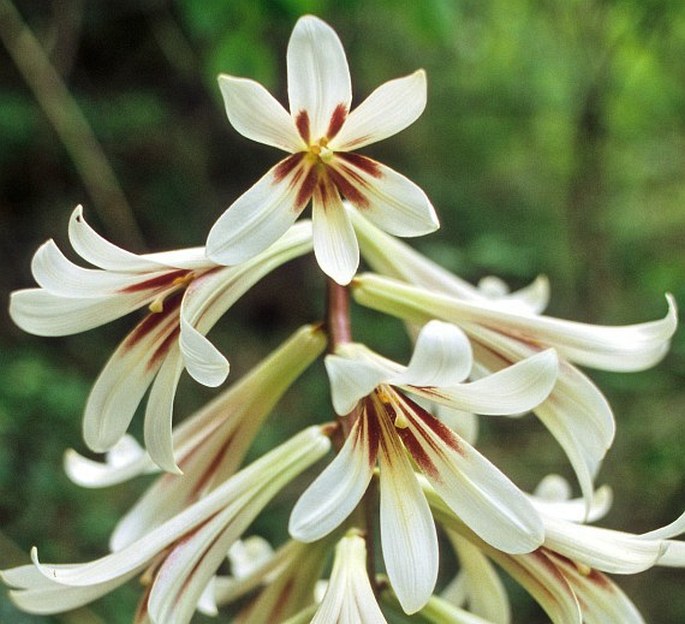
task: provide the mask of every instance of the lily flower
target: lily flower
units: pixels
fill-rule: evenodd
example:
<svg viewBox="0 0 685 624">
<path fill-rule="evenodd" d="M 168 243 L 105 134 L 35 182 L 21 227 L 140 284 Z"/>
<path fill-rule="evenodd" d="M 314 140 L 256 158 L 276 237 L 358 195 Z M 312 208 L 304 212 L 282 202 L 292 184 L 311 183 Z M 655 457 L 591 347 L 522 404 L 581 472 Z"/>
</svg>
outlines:
<svg viewBox="0 0 685 624">
<path fill-rule="evenodd" d="M 473 559 L 478 562 L 476 570 L 487 566 L 478 559 L 485 555 L 505 570 L 535 598 L 554 622 L 573 624 L 615 622 L 643 624 L 644 620 L 632 602 L 605 573 L 632 574 L 655 566 L 685 567 L 685 542 L 670 539 L 685 532 L 685 513 L 667 526 L 642 535 L 581 524 L 575 521 L 585 501 L 575 499 L 566 501 L 569 505 L 549 506 L 543 501 L 544 511 L 536 504 L 545 527 L 545 543 L 534 552 L 517 554 L 504 553 L 483 541 L 450 510 L 427 481 L 422 479 L 422 486 L 436 519 L 444 528 L 464 567 L 463 572 L 468 573 L 474 564 Z M 491 594 L 476 595 L 489 587 L 478 577 L 470 585 L 468 599 L 478 615 L 483 615 L 483 604 Z M 608 510 L 606 493 L 599 492 L 592 502 L 593 515 L 599 517 Z M 507 617 L 494 617 L 495 624 L 508 624 Z M 565 515 L 575 520 L 566 520 Z"/>
<path fill-rule="evenodd" d="M 351 513 L 366 491 L 378 461 L 380 469 L 380 513 L 382 551 L 390 581 L 405 611 L 411 614 L 423 606 L 433 590 L 437 576 L 438 554 L 435 526 L 411 464 L 410 456 L 451 508 L 485 540 L 508 552 L 527 552 L 543 543 L 542 524 L 530 502 L 508 478 L 457 434 L 408 397 L 406 393 L 477 413 L 499 413 L 529 410 L 545 398 L 553 385 L 557 373 L 555 354 L 550 350 L 474 383 L 460 383 L 471 371 L 471 355 L 468 340 L 457 327 L 437 321 L 427 324 L 420 333 L 409 365 L 405 368 L 355 343 L 340 344 L 335 353 L 327 356 L 325 362 L 331 385 L 333 407 L 341 417 L 352 412 L 355 420 L 340 452 L 301 496 L 293 509 L 288 530 L 295 539 L 311 542 L 329 533 Z"/>
<path fill-rule="evenodd" d="M 116 246 L 100 236 L 85 222 L 80 205 L 72 214 L 69 224 L 69 239 L 75 251 L 86 261 L 99 268 L 91 269 L 78 266 L 67 259 L 51 239 L 40 247 L 33 258 L 32 271 L 39 287 L 13 292 L 10 301 L 10 314 L 15 323 L 27 332 L 44 336 L 61 336 L 85 331 L 147 306 L 148 312 L 111 356 L 95 383 L 86 404 L 83 421 L 85 443 L 95 452 L 106 452 L 121 439 L 145 393 L 151 385 L 145 416 L 145 445 L 154 461 L 166 471 L 178 472 L 173 452 L 171 427 L 174 396 L 179 379 L 184 369 L 198 382 L 211 387 L 222 384 L 229 372 L 228 361 L 205 336 L 222 315 L 263 276 L 287 261 L 311 250 L 311 224 L 304 222 L 293 227 L 280 241 L 249 262 L 236 267 L 224 267 L 207 260 L 202 247 L 153 254 L 135 255 Z"/>
<path fill-rule="evenodd" d="M 668 312 L 662 320 L 619 327 L 591 325 L 540 315 L 547 298 L 547 281 L 539 278 L 529 289 L 495 298 L 467 284 L 392 237 L 386 235 L 360 216 L 355 216 L 355 222 L 366 258 L 374 267 L 396 279 L 370 274 L 358 276 L 353 283 L 353 294 L 358 303 L 419 325 L 436 318 L 456 324 L 470 337 L 477 366 L 476 371 L 496 371 L 552 347 L 560 357 L 558 381 L 549 398 L 533 410 L 565 451 L 575 471 L 588 506 L 592 497 L 593 480 L 615 435 L 615 420 L 607 401 L 591 380 L 578 369 L 574 364 L 613 371 L 638 371 L 654 365 L 667 353 L 670 340 L 678 325 L 675 300 L 667 294 Z"/>
<path fill-rule="evenodd" d="M 117 524 L 110 538 L 110 549 L 119 551 L 206 495 L 236 472 L 264 421 L 285 392 L 325 348 L 326 340 L 321 326 L 305 326 L 296 332 L 277 349 L 237 382 L 174 429 L 173 441 L 182 475 L 164 473 L 154 481 L 139 500 Z M 86 458 L 71 450 L 65 454 L 65 468 L 72 481 L 86 487 L 102 487 L 114 484 L 156 468 L 149 456 L 134 440 L 125 438 L 126 444 L 109 452 L 106 464 Z"/>
<path fill-rule="evenodd" d="M 350 112 L 352 96 L 351 81 L 344 49 L 334 30 L 315 16 L 303 16 L 295 25 L 287 50 L 289 113 L 259 84 L 249 79 L 220 75 L 219 82 L 230 124 L 245 137 L 283 150 L 291 154 L 271 169 L 252 187 L 235 201 L 212 227 L 207 242 L 207 252 L 210 258 L 222 264 L 235 264 L 247 260 L 277 240 L 297 218 L 311 199 L 315 256 L 322 270 L 340 284 L 348 283 L 356 271 L 359 261 L 358 243 L 349 217 L 342 203 L 341 194 L 379 227 L 398 236 L 416 236 L 429 233 L 440 227 L 434 209 L 423 191 L 411 181 L 383 164 L 351 151 L 394 135 L 414 122 L 423 111 L 426 103 L 426 77 L 422 70 L 382 85 L 354 110 Z"/>
<path fill-rule="evenodd" d="M 367 572 L 366 562 L 367 556 L 366 543 L 362 535 L 352 532 L 340 540 L 336 548 L 334 561 L 330 579 L 327 588 L 320 605 L 310 624 L 356 624 L 360 622 L 367 624 L 387 624 L 377 602 Z"/>
<path fill-rule="evenodd" d="M 1 573 L 3 581 L 16 589 L 10 591 L 11 599 L 24 611 L 43 614 L 57 613 L 83 605 L 109 592 L 141 573 L 148 586 L 138 611 L 137 622 L 151 622 L 157 624 L 188 624 L 207 585 L 224 559 L 229 548 L 249 526 L 270 500 L 298 475 L 325 455 L 330 448 L 330 441 L 321 427 L 315 426 L 304 430 L 246 467 L 194 504 L 122 549 L 91 562 L 82 564 L 57 565 L 40 563 L 35 547 L 31 554 L 34 564 L 6 570 Z"/>
</svg>

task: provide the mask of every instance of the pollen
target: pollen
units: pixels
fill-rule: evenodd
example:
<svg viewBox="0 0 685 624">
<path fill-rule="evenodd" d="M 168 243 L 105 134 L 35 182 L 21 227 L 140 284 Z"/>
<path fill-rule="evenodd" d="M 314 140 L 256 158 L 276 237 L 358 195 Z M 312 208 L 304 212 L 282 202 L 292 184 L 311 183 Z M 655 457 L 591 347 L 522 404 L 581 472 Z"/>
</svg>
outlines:
<svg viewBox="0 0 685 624">
<path fill-rule="evenodd" d="M 164 302 L 167 297 L 180 289 L 187 287 L 192 282 L 195 277 L 195 273 L 191 271 L 184 275 L 176 278 L 172 281 L 169 289 L 160 294 L 149 304 L 148 309 L 153 313 L 162 313 L 164 310 Z"/>
</svg>

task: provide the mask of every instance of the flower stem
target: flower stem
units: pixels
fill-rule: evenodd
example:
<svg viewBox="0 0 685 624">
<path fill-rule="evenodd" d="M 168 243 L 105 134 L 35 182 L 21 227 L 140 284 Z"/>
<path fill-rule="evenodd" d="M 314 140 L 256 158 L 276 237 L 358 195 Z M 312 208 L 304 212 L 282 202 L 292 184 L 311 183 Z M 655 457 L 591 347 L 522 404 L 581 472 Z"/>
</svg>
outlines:
<svg viewBox="0 0 685 624">
<path fill-rule="evenodd" d="M 349 291 L 347 287 L 338 284 L 329 278 L 327 280 L 326 325 L 329 339 L 328 352 L 334 352 L 337 345 L 352 341 L 349 311 Z"/>
</svg>

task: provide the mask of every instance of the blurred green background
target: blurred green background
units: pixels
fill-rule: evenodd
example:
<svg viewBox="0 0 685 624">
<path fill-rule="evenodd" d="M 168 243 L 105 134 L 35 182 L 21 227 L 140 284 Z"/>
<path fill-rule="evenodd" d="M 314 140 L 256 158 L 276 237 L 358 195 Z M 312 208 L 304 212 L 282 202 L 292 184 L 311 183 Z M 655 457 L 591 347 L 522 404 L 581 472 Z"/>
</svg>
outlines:
<svg viewBox="0 0 685 624">
<path fill-rule="evenodd" d="M 311 11 L 333 24 L 347 49 L 357 103 L 379 84 L 424 66 L 430 81 L 426 113 L 408 130 L 365 151 L 417 181 L 432 199 L 443 221 L 440 233 L 412 244 L 469 280 L 496 273 L 517 288 L 544 272 L 552 283 L 551 315 L 598 323 L 631 323 L 663 316 L 667 290 L 685 307 L 685 7 L 681 0 L 244 0 L 15 1 L 0 0 L 0 209 L 1 289 L 4 301 L 11 290 L 32 285 L 29 259 L 37 246 L 51 236 L 66 250 L 66 224 L 73 206 L 83 202 L 87 220 L 111 240 L 136 252 L 200 245 L 220 212 L 282 155 L 239 136 L 227 122 L 216 83 L 219 71 L 255 78 L 285 102 L 285 47 L 297 17 Z M 3 312 L 0 325 L 0 566 L 26 562 L 29 548 L 38 544 L 43 559 L 70 563 L 102 555 L 113 524 L 146 484 L 141 481 L 102 491 L 83 491 L 70 484 L 61 471 L 61 456 L 68 446 L 86 452 L 80 436 L 80 413 L 92 381 L 132 321 L 128 319 L 74 337 L 42 339 L 22 334 Z M 653 370 L 627 375 L 590 372 L 614 405 L 619 433 L 597 481 L 614 486 L 616 503 L 605 524 L 635 531 L 654 529 L 681 514 L 685 501 L 685 332 L 680 330 L 665 361 Z M 211 336 L 230 358 L 237 377 L 300 324 L 321 318 L 323 287 L 310 259 L 279 270 L 231 311 Z M 482 450 L 523 487 L 531 488 L 550 470 L 572 477 L 560 450 L 531 417 L 522 421 L 483 423 Z M 653 624 L 685 622 L 684 572 L 663 569 L 617 580 Z M 323 368 L 317 364 L 282 402 L 275 417 L 283 426 L 269 428 L 259 442 L 263 448 L 308 422 L 330 418 Z M 0 596 L 0 623 L 67 622 L 127 622 L 138 592 L 132 585 L 77 616 L 35 618 L 21 614 Z M 386 354 L 405 361 L 407 344 L 399 324 L 355 308 L 355 333 Z M 180 418 L 212 394 L 185 381 L 176 401 Z M 284 538 L 283 519 L 290 503 L 283 501 L 256 529 L 275 540 Z M 545 618 L 514 589 L 519 623 L 545 622 Z M 35 42 L 17 35 L 24 24 L 35 34 Z"/>
</svg>

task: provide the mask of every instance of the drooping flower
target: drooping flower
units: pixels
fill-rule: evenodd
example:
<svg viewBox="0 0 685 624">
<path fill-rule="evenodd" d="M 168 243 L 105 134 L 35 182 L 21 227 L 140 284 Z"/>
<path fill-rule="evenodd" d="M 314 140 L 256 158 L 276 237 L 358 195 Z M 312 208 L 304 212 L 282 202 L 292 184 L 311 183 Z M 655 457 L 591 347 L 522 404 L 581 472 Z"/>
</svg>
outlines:
<svg viewBox="0 0 685 624">
<path fill-rule="evenodd" d="M 97 269 L 84 268 L 69 261 L 52 240 L 40 247 L 33 258 L 32 271 L 39 287 L 13 292 L 10 302 L 10 316 L 26 332 L 44 336 L 61 336 L 88 330 L 145 307 L 149 311 L 111 356 L 92 388 L 84 411 L 83 431 L 86 444 L 96 452 L 106 452 L 121 439 L 146 391 L 151 387 L 145 414 L 145 445 L 153 460 L 166 471 L 177 472 L 171 441 L 172 410 L 176 387 L 184 368 L 196 381 L 209 386 L 221 385 L 229 372 L 228 361 L 205 336 L 222 315 L 251 287 L 266 274 L 291 259 L 311 251 L 311 223 L 298 223 L 277 243 L 250 261 L 236 267 L 224 267 L 206 259 L 203 247 L 152 254 L 136 255 L 119 248 L 97 234 L 86 222 L 79 205 L 72 214 L 69 224 L 69 239 L 75 251 Z"/>
<path fill-rule="evenodd" d="M 433 521 L 410 462 L 410 456 L 452 509 L 485 540 L 508 552 L 527 552 L 541 545 L 543 538 L 542 525 L 532 505 L 513 483 L 470 445 L 413 400 L 406 393 L 477 413 L 501 413 L 527 411 L 546 397 L 556 378 L 556 357 L 551 350 L 473 383 L 460 383 L 471 371 L 471 352 L 465 335 L 454 326 L 436 321 L 426 325 L 419 335 L 409 367 L 401 366 L 356 343 L 340 344 L 335 353 L 327 356 L 325 361 L 331 384 L 333 407 L 341 417 L 352 412 L 355 419 L 341 451 L 298 500 L 292 512 L 289 529 L 294 538 L 313 542 L 334 529 L 352 512 L 366 491 L 378 461 L 380 469 L 380 519 L 383 556 L 390 581 L 405 611 L 411 613 L 422 607 L 434 589 L 438 564 L 437 538 Z"/>
<path fill-rule="evenodd" d="M 438 228 L 438 221 L 432 205 L 422 190 L 402 175 L 374 160 L 351 151 L 391 136 L 414 122 L 423 111 L 426 101 L 426 78 L 422 70 L 382 85 L 350 113 L 352 95 L 350 75 L 344 50 L 338 36 L 327 24 L 312 15 L 298 19 L 287 49 L 289 113 L 259 84 L 249 79 L 221 75 L 219 81 L 229 120 L 238 132 L 250 139 L 279 148 L 291 154 L 271 169 L 251 188 L 236 200 L 214 225 L 207 240 L 207 253 L 218 263 L 233 264 L 245 261 L 278 239 L 302 212 L 311 199 L 315 256 L 322 270 L 341 285 L 348 283 L 358 267 L 359 251 L 355 233 L 341 199 L 341 194 L 381 228 L 399 236 L 414 236 L 426 234 Z"/>
<path fill-rule="evenodd" d="M 353 295 L 359 303 L 419 325 L 436 318 L 456 324 L 466 332 L 473 346 L 475 362 L 481 370 L 496 371 L 550 347 L 555 348 L 560 358 L 558 380 L 549 398 L 533 410 L 565 451 L 576 473 L 588 505 L 592 497 L 593 480 L 614 437 L 615 421 L 611 410 L 603 394 L 574 364 L 614 371 L 637 371 L 654 365 L 664 356 L 677 325 L 677 315 L 674 299 L 667 295 L 668 312 L 662 320 L 620 327 L 597 326 L 540 315 L 548 299 L 548 281 L 541 277 L 530 287 L 518 292 L 493 295 L 492 289 L 478 289 L 426 258 L 400 241 L 382 232 L 357 213 L 350 211 L 361 242 L 364 257 L 375 270 L 391 278 L 368 274 L 360 276 L 354 281 Z"/>
<path fill-rule="evenodd" d="M 225 558 L 230 546 L 238 539 L 264 507 L 285 485 L 327 453 L 331 443 L 320 427 L 315 426 L 304 430 L 246 467 L 194 504 L 120 550 L 88 563 L 61 565 L 44 564 L 38 561 L 36 549 L 32 551 L 33 564 L 2 571 L 3 582 L 16 589 L 10 591 L 11 599 L 24 611 L 42 614 L 57 613 L 84 605 L 112 591 L 130 579 L 141 574 L 148 584 L 139 608 L 136 622 L 152 622 L 168 624 L 188 624 L 207 585 Z"/>
<path fill-rule="evenodd" d="M 506 571 L 537 600 L 553 621 L 565 624 L 620 622 L 628 624 L 644 624 L 644 620 L 633 603 L 605 573 L 632 574 L 656 566 L 685 567 L 685 542 L 670 539 L 685 532 L 685 513 L 665 527 L 640 535 L 583 524 L 580 520 L 585 510 L 585 500 L 548 500 L 530 497 L 545 525 L 545 543 L 533 552 L 517 554 L 505 553 L 484 542 L 449 509 L 426 480 L 421 479 L 422 486 L 436 519 L 446 531 L 462 564 L 462 574 L 468 574 L 475 561 L 478 570 L 489 567 L 482 555 L 495 562 Z M 491 608 L 489 588 L 480 574 L 469 587 L 471 591 L 464 596 L 478 615 L 484 615 L 484 608 Z M 600 518 L 608 509 L 610 501 L 606 490 L 601 490 L 592 498 L 590 515 L 592 519 Z M 493 617 L 494 624 L 507 624 L 509 619 Z"/>
<path fill-rule="evenodd" d="M 182 475 L 164 473 L 153 482 L 136 504 L 120 519 L 110 538 L 110 548 L 114 551 L 120 550 L 158 526 L 207 494 L 235 473 L 240 466 L 252 442 L 272 409 L 295 380 L 323 351 L 326 340 L 321 326 L 305 326 L 296 332 L 277 349 L 233 385 L 175 428 L 173 436 L 174 447 Z M 99 487 L 110 486 L 155 468 L 153 462 L 141 447 L 127 437 L 121 447 L 115 447 L 104 464 L 84 457 L 72 450 L 65 453 L 65 470 L 72 480 L 85 487 Z"/>
</svg>

